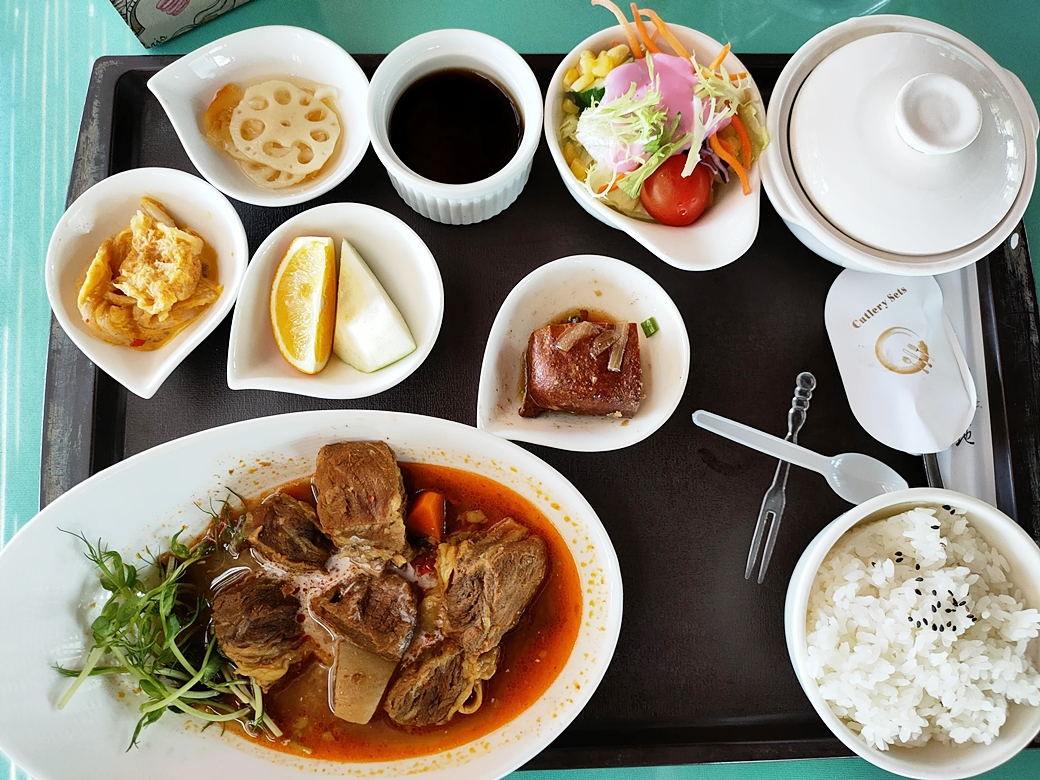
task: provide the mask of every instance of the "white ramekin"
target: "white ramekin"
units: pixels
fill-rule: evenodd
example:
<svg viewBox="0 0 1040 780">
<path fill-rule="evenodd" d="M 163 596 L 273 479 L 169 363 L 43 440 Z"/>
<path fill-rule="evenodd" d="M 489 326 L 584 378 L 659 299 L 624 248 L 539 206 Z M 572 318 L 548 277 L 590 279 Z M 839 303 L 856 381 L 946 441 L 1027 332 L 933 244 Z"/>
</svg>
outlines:
<svg viewBox="0 0 1040 780">
<path fill-rule="evenodd" d="M 890 517 L 920 506 L 940 508 L 945 504 L 963 512 L 979 534 L 1007 560 L 1011 568 L 1010 578 L 1029 607 L 1040 605 L 1040 549 L 1020 525 L 999 510 L 978 499 L 952 491 L 934 488 L 913 488 L 882 495 L 856 506 L 826 526 L 806 548 L 792 574 L 786 598 L 785 629 L 789 654 L 797 677 L 807 697 L 823 721 L 849 749 L 876 766 L 901 776 L 921 780 L 957 780 L 974 776 L 999 766 L 1029 745 L 1040 729 L 1040 707 L 1012 703 L 998 737 L 990 744 L 946 745 L 933 741 L 922 747 L 893 747 L 886 751 L 876 749 L 850 730 L 831 709 L 808 669 L 807 630 L 807 610 L 810 593 L 821 564 L 837 541 L 854 526 L 863 522 Z M 1033 639 L 1031 646 L 1034 663 L 1040 663 L 1040 639 Z"/>
<path fill-rule="evenodd" d="M 438 222 L 455 225 L 476 223 L 495 216 L 514 202 L 527 182 L 541 133 L 542 121 L 542 95 L 535 76 L 521 56 L 505 43 L 491 36 L 471 30 L 445 29 L 419 35 L 398 46 L 381 63 L 372 78 L 368 101 L 368 126 L 374 151 L 386 169 L 393 185 L 404 201 L 419 214 Z M 468 184 L 448 184 L 436 182 L 420 176 L 406 166 L 391 147 L 388 134 L 390 116 L 399 97 L 408 86 L 428 73 L 455 68 L 476 71 L 490 78 L 505 88 L 518 105 L 524 126 L 520 145 L 515 155 L 505 167 L 488 178 Z"/>
<path fill-rule="evenodd" d="M 1035 143 L 1040 127 L 1037 111 L 1026 89 L 1017 76 L 1001 67 L 981 48 L 964 36 L 934 22 L 909 16 L 879 15 L 852 18 L 826 29 L 809 40 L 794 54 L 783 70 L 772 93 L 767 112 L 767 128 L 771 141 L 761 157 L 763 186 L 772 205 L 799 241 L 819 256 L 839 265 L 861 271 L 913 276 L 945 273 L 970 265 L 996 249 L 1018 225 L 1030 200 L 1037 171 L 1037 149 Z M 1026 145 L 1026 169 L 1019 194 L 1004 218 L 985 236 L 959 249 L 939 254 L 913 256 L 882 251 L 859 242 L 842 233 L 817 210 L 800 184 L 791 158 L 788 130 L 793 104 L 803 82 L 822 60 L 841 47 L 860 38 L 887 32 L 911 32 L 932 36 L 948 42 L 965 51 L 992 71 L 1012 97 L 1023 124 L 1034 143 Z"/>
</svg>

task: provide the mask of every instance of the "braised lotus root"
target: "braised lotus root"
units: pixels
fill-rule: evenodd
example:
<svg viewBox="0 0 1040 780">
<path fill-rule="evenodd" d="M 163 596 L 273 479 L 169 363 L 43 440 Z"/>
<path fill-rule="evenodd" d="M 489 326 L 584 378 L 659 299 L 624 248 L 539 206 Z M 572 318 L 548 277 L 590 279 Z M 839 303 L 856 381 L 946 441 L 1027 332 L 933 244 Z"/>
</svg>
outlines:
<svg viewBox="0 0 1040 780">
<path fill-rule="evenodd" d="M 341 134 L 341 124 L 332 103 L 335 92 L 332 88 L 320 85 L 300 86 L 281 79 L 274 79 L 247 88 L 244 92 L 234 84 L 227 85 L 218 92 L 203 118 L 203 128 L 211 143 L 235 159 L 245 174 L 257 184 L 272 189 L 280 189 L 298 184 L 320 172 L 334 152 Z"/>
</svg>

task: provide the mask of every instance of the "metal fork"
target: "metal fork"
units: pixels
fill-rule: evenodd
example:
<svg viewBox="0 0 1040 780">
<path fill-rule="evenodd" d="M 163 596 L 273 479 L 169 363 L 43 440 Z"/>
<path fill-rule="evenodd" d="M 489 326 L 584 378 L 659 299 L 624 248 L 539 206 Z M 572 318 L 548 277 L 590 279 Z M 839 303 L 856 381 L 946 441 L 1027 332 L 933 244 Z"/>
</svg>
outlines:
<svg viewBox="0 0 1040 780">
<path fill-rule="evenodd" d="M 773 551 L 786 501 L 785 489 L 790 469 L 790 463 L 779 461 L 771 486 L 764 497 L 754 532 L 745 570 L 745 579 L 750 579 L 756 564 L 764 536 L 766 537 L 759 568 L 757 580 L 759 584 L 763 582 Z M 788 432 L 785 439 L 796 444 L 798 435 L 805 422 L 812 393 L 816 385 L 815 377 L 810 372 L 801 372 L 796 379 L 796 386 L 788 416 Z"/>
</svg>

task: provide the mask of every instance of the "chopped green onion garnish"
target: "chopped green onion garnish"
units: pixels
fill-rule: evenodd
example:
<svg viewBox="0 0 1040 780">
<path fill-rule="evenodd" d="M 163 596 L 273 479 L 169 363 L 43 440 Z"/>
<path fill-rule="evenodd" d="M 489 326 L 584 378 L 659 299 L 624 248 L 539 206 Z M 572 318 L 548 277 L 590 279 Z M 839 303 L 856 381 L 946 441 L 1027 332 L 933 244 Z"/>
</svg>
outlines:
<svg viewBox="0 0 1040 780">
<path fill-rule="evenodd" d="M 654 317 L 650 317 L 650 318 L 642 322 L 641 327 L 645 336 L 649 338 L 659 330 L 659 327 Z"/>
</svg>

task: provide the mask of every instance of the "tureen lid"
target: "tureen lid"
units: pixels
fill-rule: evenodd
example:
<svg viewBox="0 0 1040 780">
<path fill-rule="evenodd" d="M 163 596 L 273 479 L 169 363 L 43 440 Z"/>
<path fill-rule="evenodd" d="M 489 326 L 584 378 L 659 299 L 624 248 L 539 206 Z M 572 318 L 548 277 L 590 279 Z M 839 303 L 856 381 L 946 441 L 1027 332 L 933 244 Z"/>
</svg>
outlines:
<svg viewBox="0 0 1040 780">
<path fill-rule="evenodd" d="M 804 81 L 792 107 L 789 133 L 791 158 L 804 192 L 827 220 L 853 239 L 883 251 L 909 255 L 932 255 L 957 249 L 986 236 L 1009 211 L 1022 185 L 1026 160 L 1026 133 L 1014 102 L 996 74 L 971 55 L 947 41 L 919 33 L 885 32 L 854 40 L 825 57 Z"/>
</svg>

